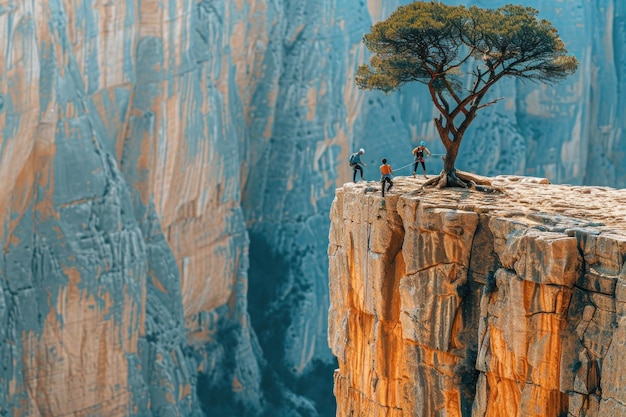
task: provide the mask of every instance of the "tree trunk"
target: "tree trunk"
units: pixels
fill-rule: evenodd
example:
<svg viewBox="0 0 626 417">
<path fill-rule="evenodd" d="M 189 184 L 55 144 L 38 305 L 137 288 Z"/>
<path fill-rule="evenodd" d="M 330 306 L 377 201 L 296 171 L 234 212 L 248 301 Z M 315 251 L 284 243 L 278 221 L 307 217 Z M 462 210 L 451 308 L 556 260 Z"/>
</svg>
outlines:
<svg viewBox="0 0 626 417">
<path fill-rule="evenodd" d="M 461 179 L 456 176 L 455 162 L 457 157 L 460 144 L 460 140 L 456 140 L 451 142 L 451 146 L 447 147 L 446 151 L 447 151 L 446 155 L 444 159 L 444 174 L 446 177 L 446 183 L 445 183 L 447 187 L 456 187 L 467 188 L 468 184 Z"/>
<path fill-rule="evenodd" d="M 446 154 L 444 158 L 444 168 L 443 173 L 446 177 L 446 180 L 442 186 L 451 187 L 458 187 L 467 188 L 468 184 L 464 181 L 456 176 L 455 162 L 457 157 L 463 135 L 469 124 L 475 116 L 476 107 L 472 108 L 464 121 L 453 133 L 453 138 L 448 137 L 451 132 L 451 126 L 453 126 L 453 121 L 448 113 L 446 114 L 445 125 L 443 123 L 443 115 L 433 120 L 446 150 Z"/>
<path fill-rule="evenodd" d="M 455 162 L 457 157 L 458 151 L 458 145 L 456 142 L 452 142 L 452 146 L 446 149 L 446 154 L 444 160 L 444 172 L 447 174 L 455 171 Z"/>
</svg>

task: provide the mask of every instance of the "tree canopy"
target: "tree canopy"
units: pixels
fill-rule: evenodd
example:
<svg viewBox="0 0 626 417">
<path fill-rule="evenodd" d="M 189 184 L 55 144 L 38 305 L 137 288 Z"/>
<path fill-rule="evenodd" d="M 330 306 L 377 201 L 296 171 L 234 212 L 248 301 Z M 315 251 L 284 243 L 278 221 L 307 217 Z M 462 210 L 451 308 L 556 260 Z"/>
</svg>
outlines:
<svg viewBox="0 0 626 417">
<path fill-rule="evenodd" d="M 574 56 L 569 55 L 557 31 L 548 20 L 538 18 L 538 12 L 535 8 L 509 5 L 496 9 L 485 9 L 477 7 L 451 6 L 439 3 L 417 1 L 400 7 L 385 20 L 373 25 L 369 34 L 364 35 L 364 44 L 373 54 L 368 65 L 359 66 L 356 76 L 356 82 L 360 89 L 373 89 L 391 92 L 410 82 L 419 82 L 427 85 L 432 101 L 442 115 L 434 121 L 447 152 L 444 162 L 444 170 L 453 185 L 465 185 L 456 181 L 454 165 L 463 135 L 479 110 L 497 101 L 484 102 L 487 91 L 497 82 L 506 76 L 551 84 L 562 80 L 576 71 L 578 62 Z"/>
</svg>

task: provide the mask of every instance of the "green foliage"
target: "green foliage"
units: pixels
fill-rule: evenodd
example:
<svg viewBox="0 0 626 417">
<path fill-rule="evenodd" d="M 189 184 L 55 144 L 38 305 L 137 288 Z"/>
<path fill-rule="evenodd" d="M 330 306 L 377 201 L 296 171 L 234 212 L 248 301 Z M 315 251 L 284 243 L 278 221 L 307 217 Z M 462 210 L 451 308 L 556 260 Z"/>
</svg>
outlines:
<svg viewBox="0 0 626 417">
<path fill-rule="evenodd" d="M 478 7 L 450 6 L 440 3 L 418 1 L 400 7 L 387 19 L 372 26 L 370 33 L 364 35 L 363 42 L 373 54 L 368 65 L 359 66 L 356 75 L 356 84 L 362 89 L 391 92 L 410 82 L 419 82 L 427 85 L 432 101 L 442 116 L 433 120 L 447 152 L 443 162 L 446 174 L 454 173 L 454 164 L 463 135 L 481 108 L 495 103 L 498 99 L 483 104 L 486 93 L 497 82 L 506 76 L 546 83 L 555 83 L 574 73 L 578 65 L 576 58 L 568 54 L 563 41 L 549 21 L 537 19 L 538 11 L 530 7 L 509 5 L 496 9 L 483 9 Z M 456 177 L 448 176 L 448 184 Z"/>
<path fill-rule="evenodd" d="M 389 18 L 374 25 L 362 40 L 373 54 L 369 65 L 362 65 L 357 71 L 356 80 L 359 87 L 365 89 L 378 89 L 387 92 L 395 90 L 406 83 L 415 81 L 435 84 L 435 90 L 454 89 L 456 94 L 463 94 L 459 89 L 461 82 L 454 85 L 453 80 L 461 75 L 462 63 L 472 64 L 471 58 L 484 66 L 467 65 L 468 71 L 476 78 L 480 78 L 479 87 L 494 77 L 511 76 L 551 83 L 556 82 L 575 72 L 578 64 L 575 57 L 567 55 L 567 51 L 556 30 L 549 21 L 537 19 L 538 10 L 528 7 L 509 5 L 494 10 L 476 7 L 450 6 L 439 3 L 416 2 L 399 7 Z"/>
</svg>

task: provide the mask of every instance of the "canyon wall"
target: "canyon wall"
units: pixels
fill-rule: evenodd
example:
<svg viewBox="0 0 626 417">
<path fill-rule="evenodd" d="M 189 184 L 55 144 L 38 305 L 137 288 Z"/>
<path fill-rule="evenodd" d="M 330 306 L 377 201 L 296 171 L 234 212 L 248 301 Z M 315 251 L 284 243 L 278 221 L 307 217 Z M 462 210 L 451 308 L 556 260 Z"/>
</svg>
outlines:
<svg viewBox="0 0 626 417">
<path fill-rule="evenodd" d="M 329 376 L 336 362 L 327 345 L 328 275 L 327 245 L 328 215 L 335 189 L 349 179 L 346 157 L 353 148 L 365 146 L 369 164 L 385 153 L 393 163 L 403 161 L 416 140 L 427 137 L 432 151 L 441 152 L 432 133 L 432 107 L 416 85 L 391 95 L 356 90 L 353 72 L 368 56 L 360 40 L 372 23 L 389 15 L 400 2 L 220 0 L 0 0 L 0 244 L 0 415 L 259 415 L 335 415 Z M 477 120 L 459 159 L 460 167 L 488 174 L 500 172 L 549 176 L 553 182 L 624 185 L 623 117 L 624 7 L 618 0 L 540 3 L 541 16 L 553 20 L 582 66 L 576 76 L 556 88 L 506 82 L 495 92 L 508 98 Z M 377 176 L 371 163 L 365 175 Z M 439 170 L 433 159 L 428 170 Z"/>
<path fill-rule="evenodd" d="M 527 177 L 496 177 L 491 191 L 420 189 L 420 179 L 398 178 L 390 194 L 383 199 L 378 186 L 364 183 L 338 188 L 331 212 L 329 263 L 331 306 L 329 312 L 329 343 L 340 364 L 334 376 L 339 416 L 607 416 L 626 416 L 625 368 L 621 362 L 626 342 L 626 224 L 623 208 L 626 200 L 626 190 L 550 185 L 547 180 Z"/>
</svg>

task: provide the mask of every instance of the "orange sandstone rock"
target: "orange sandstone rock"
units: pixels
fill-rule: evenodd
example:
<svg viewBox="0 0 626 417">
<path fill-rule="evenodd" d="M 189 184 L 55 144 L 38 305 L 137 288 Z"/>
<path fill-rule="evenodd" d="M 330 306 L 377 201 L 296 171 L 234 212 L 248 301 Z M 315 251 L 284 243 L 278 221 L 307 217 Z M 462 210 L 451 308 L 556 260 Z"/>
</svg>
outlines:
<svg viewBox="0 0 626 417">
<path fill-rule="evenodd" d="M 329 253 L 330 282 L 329 343 L 340 364 L 334 376 L 338 416 L 605 416 L 626 415 L 626 367 L 621 359 L 626 347 L 626 211 L 626 190 L 551 185 L 546 181 L 503 177 L 493 179 L 502 192 L 488 193 L 457 189 L 420 189 L 419 180 L 399 177 L 394 181 L 396 192 L 383 200 L 379 192 L 368 184 L 348 184 L 338 189 L 332 206 Z"/>
</svg>

